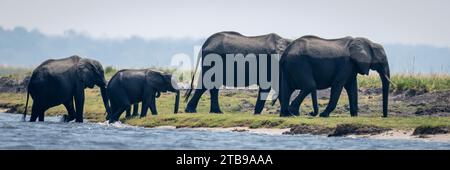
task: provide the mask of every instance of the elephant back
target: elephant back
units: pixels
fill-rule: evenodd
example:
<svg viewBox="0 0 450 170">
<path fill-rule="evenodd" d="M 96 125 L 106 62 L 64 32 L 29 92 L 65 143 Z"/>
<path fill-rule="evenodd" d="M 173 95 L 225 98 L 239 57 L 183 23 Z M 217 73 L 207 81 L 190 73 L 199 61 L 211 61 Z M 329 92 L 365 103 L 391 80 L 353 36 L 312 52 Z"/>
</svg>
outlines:
<svg viewBox="0 0 450 170">
<path fill-rule="evenodd" d="M 208 53 L 210 52 L 220 54 L 220 55 L 225 54 L 247 54 L 251 53 L 256 54 L 267 54 L 276 53 L 278 50 L 278 48 L 285 48 L 285 46 L 281 46 L 277 44 L 282 37 L 275 34 L 269 34 L 257 36 L 245 36 L 239 33 L 235 32 L 219 32 L 209 37 L 203 46 L 203 50 Z"/>
<path fill-rule="evenodd" d="M 299 43 L 303 43 L 303 47 L 300 52 L 303 55 L 305 55 L 317 58 L 331 58 L 345 56 L 350 56 L 350 52 L 348 48 L 348 44 L 352 41 L 352 37 L 348 37 L 337 39 L 324 39 L 319 37 L 313 36 L 305 36 L 300 38 Z"/>
</svg>

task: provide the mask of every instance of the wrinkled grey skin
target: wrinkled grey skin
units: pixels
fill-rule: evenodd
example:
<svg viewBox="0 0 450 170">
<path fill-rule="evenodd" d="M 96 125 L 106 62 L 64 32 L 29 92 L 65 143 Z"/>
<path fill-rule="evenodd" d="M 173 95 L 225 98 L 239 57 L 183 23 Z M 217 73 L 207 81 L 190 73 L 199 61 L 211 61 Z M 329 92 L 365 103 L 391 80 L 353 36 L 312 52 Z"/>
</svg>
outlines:
<svg viewBox="0 0 450 170">
<path fill-rule="evenodd" d="M 248 54 L 255 54 L 258 65 L 259 63 L 259 54 L 267 54 L 267 75 L 263 76 L 270 76 L 271 70 L 271 63 L 272 61 L 271 54 L 277 54 L 281 55 L 291 40 L 282 38 L 278 35 L 273 33 L 265 35 L 249 37 L 250 36 L 245 36 L 237 32 L 220 32 L 215 34 L 214 34 L 207 39 L 203 45 L 201 51 L 202 56 L 198 56 L 203 60 L 209 54 L 213 53 L 221 56 L 224 65 L 223 76 L 223 86 L 227 82 L 226 78 L 226 74 L 231 72 L 231 70 L 226 70 L 225 64 L 227 59 L 226 54 L 242 54 L 245 56 Z M 197 105 L 202 95 L 207 89 L 202 85 L 202 89 L 196 89 L 193 97 L 189 101 L 184 112 L 191 113 L 196 112 Z M 210 113 L 222 113 L 219 104 L 218 97 L 219 89 L 209 89 L 211 100 Z M 255 105 L 255 114 L 260 114 L 264 106 L 265 100 L 261 100 L 260 96 L 262 92 L 268 92 L 271 90 L 259 88 L 257 101 Z M 185 100 L 187 101 L 194 87 L 193 86 L 194 76 L 192 76 L 191 84 L 191 88 L 186 91 Z M 203 76 L 208 69 L 212 68 L 212 66 L 202 66 L 201 76 Z M 245 73 L 237 73 L 237 68 L 234 68 L 234 73 L 248 75 L 248 70 L 246 69 Z M 198 61 L 194 73 L 197 71 L 200 59 Z M 257 71 L 257 77 L 260 77 L 259 68 Z M 247 87 L 253 84 L 246 83 L 245 86 Z M 246 76 L 246 82 L 248 82 L 248 76 Z"/>
<path fill-rule="evenodd" d="M 127 69 L 118 71 L 110 80 L 107 87 L 108 96 L 111 106 L 111 114 L 108 114 L 106 118 L 110 123 L 117 122 L 122 112 L 129 110 L 131 105 L 142 102 L 141 113 L 141 117 L 145 117 L 149 107 L 153 115 L 157 115 L 156 102 L 155 98 L 158 97 L 160 92 L 167 92 L 167 91 L 176 93 L 176 96 L 174 109 L 174 113 L 178 113 L 179 99 L 179 92 L 178 87 L 172 87 L 172 75 L 149 69 Z M 136 106 L 134 110 L 138 110 Z"/>
<path fill-rule="evenodd" d="M 374 70 L 378 72 L 382 83 L 383 107 L 383 117 L 387 117 L 388 113 L 388 101 L 390 77 L 389 65 L 386 54 L 382 46 L 365 38 L 357 38 L 347 37 L 339 39 L 324 39 L 314 36 L 304 36 L 291 43 L 283 54 L 280 61 L 281 75 L 280 89 L 281 116 L 287 116 L 296 115 L 300 105 L 304 98 L 310 93 L 312 94 L 314 113 L 309 113 L 313 116 L 318 114 L 316 90 L 325 89 L 331 87 L 330 99 L 326 109 L 319 115 L 322 117 L 328 117 L 330 113 L 334 110 L 339 99 L 342 89 L 345 88 L 348 94 L 351 116 L 357 116 L 358 104 L 357 74 L 368 75 L 370 70 Z M 289 100 L 292 93 L 295 89 L 300 89 L 301 91 L 298 97 L 293 101 L 288 110 Z"/>
<path fill-rule="evenodd" d="M 31 95 L 33 102 L 30 122 L 34 122 L 38 117 L 40 121 L 44 121 L 44 114 L 47 109 L 62 104 L 66 107 L 69 116 L 64 116 L 64 121 L 66 122 L 74 120 L 77 122 L 83 122 L 84 90 L 86 88 L 93 88 L 96 84 L 100 89 L 106 111 L 110 112 L 107 101 L 106 90 L 106 81 L 104 77 L 104 72 L 102 66 L 98 61 L 86 58 L 82 58 L 78 56 L 71 56 L 71 57 L 59 59 L 50 59 L 44 62 L 34 70 L 30 79 L 27 89 L 27 100 L 23 120 L 25 120 L 26 116 L 29 96 Z"/>
</svg>

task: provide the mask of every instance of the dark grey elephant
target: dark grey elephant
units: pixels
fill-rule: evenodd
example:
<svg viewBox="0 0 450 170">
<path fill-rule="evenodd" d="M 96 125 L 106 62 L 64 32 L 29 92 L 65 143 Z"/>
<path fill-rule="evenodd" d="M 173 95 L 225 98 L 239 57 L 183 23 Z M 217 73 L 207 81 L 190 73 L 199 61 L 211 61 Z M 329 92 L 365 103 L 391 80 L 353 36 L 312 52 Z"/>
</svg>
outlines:
<svg viewBox="0 0 450 170">
<path fill-rule="evenodd" d="M 106 118 L 111 123 L 117 121 L 122 113 L 123 112 L 130 109 L 131 105 L 142 101 L 141 113 L 141 117 L 145 117 L 149 107 L 153 115 L 157 115 L 156 102 L 155 98 L 160 96 L 160 92 L 175 92 L 176 96 L 174 109 L 174 113 L 178 113 L 179 99 L 179 92 L 178 87 L 173 87 L 172 84 L 176 85 L 176 81 L 172 79 L 172 75 L 149 69 L 129 69 L 118 71 L 110 80 L 107 87 L 107 92 L 111 107 L 111 114 L 108 114 Z M 137 110 L 136 106 L 133 110 Z"/>
<path fill-rule="evenodd" d="M 390 74 L 388 62 L 386 54 L 382 46 L 365 38 L 357 38 L 347 37 L 339 39 L 324 39 L 314 36 L 304 36 L 294 41 L 287 47 L 280 60 L 281 76 L 280 94 L 281 112 L 280 116 L 289 116 L 295 114 L 288 111 L 298 109 L 302 101 L 310 93 L 314 94 L 312 96 L 314 107 L 314 112 L 310 115 L 315 116 L 318 112 L 317 103 L 316 90 L 325 89 L 331 87 L 331 91 L 329 103 L 324 111 L 320 113 L 320 117 L 328 117 L 330 113 L 334 110 L 339 99 L 342 89 L 345 88 L 348 94 L 351 116 L 357 116 L 358 106 L 357 74 L 368 75 L 370 69 L 377 71 L 382 82 L 383 108 L 383 117 L 388 116 L 388 100 L 390 80 Z M 288 109 L 289 99 L 292 93 L 296 89 L 301 89 L 300 93 L 296 99 L 291 103 L 290 109 Z"/>
<path fill-rule="evenodd" d="M 227 74 L 230 74 L 232 70 L 227 70 L 225 64 L 229 60 L 234 60 L 235 56 L 230 57 L 226 54 L 241 54 L 246 57 L 249 54 L 255 54 L 257 67 L 256 73 L 257 79 L 256 83 L 259 87 L 258 96 L 254 112 L 256 114 L 260 114 L 264 106 L 265 100 L 261 100 L 261 92 L 270 92 L 270 88 L 262 89 L 259 83 L 260 74 L 265 74 L 260 72 L 260 67 L 267 68 L 266 75 L 261 75 L 264 76 L 271 77 L 271 64 L 274 59 L 271 55 L 276 54 L 281 55 L 284 50 L 291 41 L 291 40 L 283 38 L 278 35 L 273 33 L 265 35 L 249 37 L 236 32 L 221 32 L 214 34 L 207 39 L 203 45 L 201 51 L 201 56 L 199 56 L 195 70 L 196 73 L 199 64 L 200 58 L 204 61 L 205 57 L 209 54 L 216 54 L 220 56 L 223 63 L 223 85 L 226 85 Z M 200 88 L 196 89 L 193 97 L 189 101 L 185 110 L 185 112 L 190 113 L 196 112 L 197 105 L 201 97 L 206 90 L 209 90 L 211 96 L 210 113 L 222 113 L 219 104 L 218 97 L 219 89 L 215 88 L 207 89 L 202 83 Z M 235 65 L 234 70 L 234 87 L 247 87 L 253 84 L 249 80 L 249 66 L 245 66 L 245 71 L 237 73 L 237 68 Z M 238 85 L 236 80 L 237 74 L 241 74 L 245 76 L 245 85 L 241 86 Z M 267 54 L 267 65 L 263 66 L 259 65 L 261 59 L 260 54 Z M 201 71 L 201 76 L 203 77 L 207 71 L 215 65 L 207 66 L 202 64 Z M 191 84 L 191 88 L 187 91 L 185 96 L 187 101 L 194 87 L 193 85 L 194 81 L 194 76 L 192 76 Z M 248 61 L 246 64 L 251 65 Z"/>
<path fill-rule="evenodd" d="M 138 116 L 139 103 L 134 103 L 133 106 L 133 112 L 131 116 L 131 106 L 127 107 L 125 111 L 126 111 L 126 118 L 129 118 Z M 160 96 L 160 92 L 156 92 L 155 97 L 155 98 L 159 98 Z"/>
<path fill-rule="evenodd" d="M 71 57 L 60 59 L 50 59 L 44 62 L 34 70 L 30 79 L 27 89 L 27 99 L 25 107 L 25 111 L 23 115 L 24 121 L 26 117 L 29 96 L 31 96 L 33 100 L 32 111 L 30 121 L 33 122 L 39 117 L 39 121 L 44 121 L 44 114 L 47 109 L 62 104 L 67 108 L 68 116 L 63 117 L 65 122 L 74 120 L 77 122 L 83 122 L 84 92 L 84 88 L 93 88 L 95 84 L 99 87 L 103 100 L 105 109 L 109 113 L 110 111 L 106 94 L 106 83 L 102 66 L 98 61 L 86 58 L 82 58 L 78 56 L 71 56 Z"/>
</svg>

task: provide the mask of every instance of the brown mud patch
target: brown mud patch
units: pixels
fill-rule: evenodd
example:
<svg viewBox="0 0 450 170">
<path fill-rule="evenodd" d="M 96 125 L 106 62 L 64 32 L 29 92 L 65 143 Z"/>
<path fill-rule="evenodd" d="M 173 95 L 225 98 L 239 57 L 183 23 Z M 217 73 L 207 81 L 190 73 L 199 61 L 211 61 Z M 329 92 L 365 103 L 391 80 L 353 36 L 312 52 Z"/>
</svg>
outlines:
<svg viewBox="0 0 450 170">
<path fill-rule="evenodd" d="M 288 135 L 305 134 L 320 135 L 324 135 L 332 133 L 334 130 L 334 128 L 326 127 L 322 126 L 310 125 L 305 124 L 301 124 L 293 127 L 288 131 L 287 131 L 282 134 Z"/>
<path fill-rule="evenodd" d="M 333 133 L 328 135 L 330 137 L 338 136 L 357 135 L 374 135 L 378 134 L 391 130 L 390 128 L 386 128 L 370 125 L 349 124 L 348 124 L 338 124 Z"/>
<path fill-rule="evenodd" d="M 412 134 L 413 135 L 427 135 L 442 134 L 446 134 L 450 133 L 450 126 L 420 126 L 416 128 Z"/>
<path fill-rule="evenodd" d="M 374 135 L 382 133 L 390 130 L 392 130 L 388 128 L 384 128 L 371 125 L 348 124 L 340 124 L 333 128 L 321 126 L 303 124 L 292 127 L 289 131 L 283 133 L 283 134 L 288 135 L 303 134 L 322 135 L 326 135 L 330 137 L 340 136 L 355 135 Z"/>
</svg>

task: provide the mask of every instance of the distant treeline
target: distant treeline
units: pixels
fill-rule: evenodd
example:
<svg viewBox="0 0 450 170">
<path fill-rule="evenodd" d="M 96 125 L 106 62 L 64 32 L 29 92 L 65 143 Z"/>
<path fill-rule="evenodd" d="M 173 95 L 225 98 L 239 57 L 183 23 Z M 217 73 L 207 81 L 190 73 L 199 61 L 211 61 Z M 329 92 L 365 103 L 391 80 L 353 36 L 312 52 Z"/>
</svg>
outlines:
<svg viewBox="0 0 450 170">
<path fill-rule="evenodd" d="M 145 39 L 137 36 L 119 39 L 96 39 L 84 34 L 73 31 L 67 31 L 64 35 L 56 36 L 45 35 L 37 30 L 33 30 L 29 31 L 22 27 L 17 27 L 13 29 L 5 29 L 0 26 L 0 65 L 27 67 L 35 66 L 49 58 L 61 58 L 76 54 L 93 58 L 101 61 L 104 66 L 113 66 L 119 68 L 167 67 L 170 63 L 171 57 L 175 54 L 180 53 L 184 53 L 192 57 L 198 55 L 194 53 L 194 46 L 201 46 L 206 37 L 197 39 L 173 39 L 169 38 L 151 39 Z M 438 47 L 426 45 L 383 44 L 387 52 L 392 72 L 411 73 L 450 73 L 450 48 L 446 47 Z"/>
</svg>

